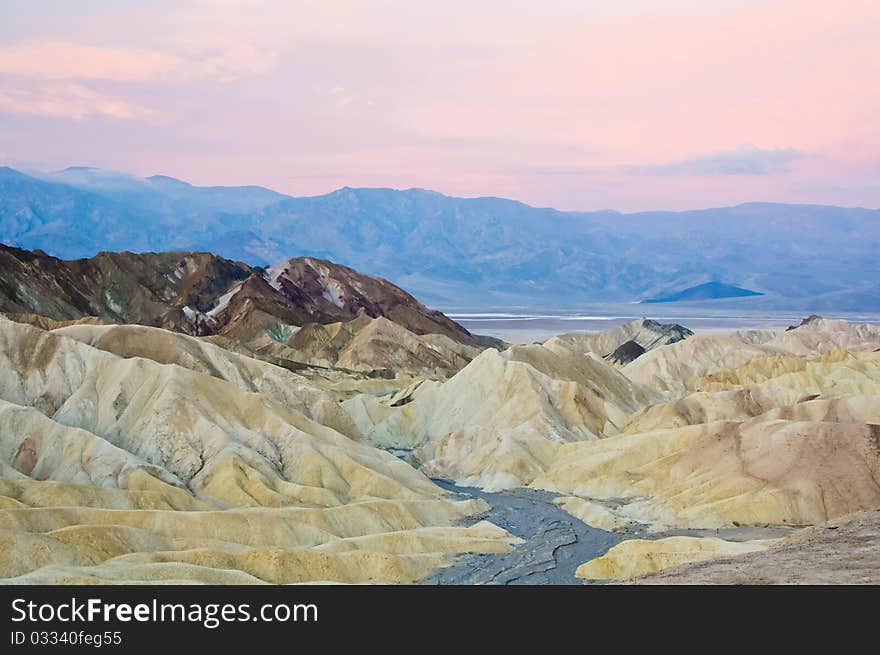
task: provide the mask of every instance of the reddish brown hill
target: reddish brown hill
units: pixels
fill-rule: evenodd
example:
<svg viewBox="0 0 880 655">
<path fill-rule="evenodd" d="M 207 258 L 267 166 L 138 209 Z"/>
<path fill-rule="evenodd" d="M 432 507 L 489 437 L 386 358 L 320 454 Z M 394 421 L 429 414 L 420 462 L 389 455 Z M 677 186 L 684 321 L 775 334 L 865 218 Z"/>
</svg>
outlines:
<svg viewBox="0 0 880 655">
<path fill-rule="evenodd" d="M 155 326 L 193 334 L 235 333 L 244 325 L 265 323 L 267 316 L 291 325 L 347 321 L 362 315 L 387 318 L 418 334 L 443 334 L 464 344 L 477 345 L 470 333 L 441 313 L 427 308 L 409 294 L 384 279 L 367 276 L 345 266 L 311 258 L 295 258 L 264 270 L 205 253 L 178 252 L 137 254 L 103 252 L 90 259 L 62 260 L 40 251 L 27 251 L 0 244 L 0 311 L 9 314 L 35 314 L 59 321 L 77 320 L 90 315 L 109 322 Z"/>
</svg>

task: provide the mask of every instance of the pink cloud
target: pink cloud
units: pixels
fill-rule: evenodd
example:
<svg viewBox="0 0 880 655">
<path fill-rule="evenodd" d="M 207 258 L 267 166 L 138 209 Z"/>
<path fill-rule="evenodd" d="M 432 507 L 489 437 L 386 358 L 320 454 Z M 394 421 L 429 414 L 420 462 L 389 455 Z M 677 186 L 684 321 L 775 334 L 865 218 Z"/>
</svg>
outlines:
<svg viewBox="0 0 880 655">
<path fill-rule="evenodd" d="M 136 48 L 110 48 L 65 41 L 32 41 L 0 47 L 0 74 L 36 79 L 105 80 L 123 82 L 143 82 L 159 80 L 186 80 L 196 78 L 210 78 L 226 81 L 236 79 L 244 75 L 264 72 L 274 64 L 275 56 L 244 44 L 230 46 L 204 54 L 185 56 L 156 49 Z"/>
<path fill-rule="evenodd" d="M 65 118 L 76 120 L 80 120 L 94 116 L 106 116 L 118 119 L 141 119 L 153 117 L 153 112 L 130 103 L 103 95 L 78 84 L 46 84 L 30 90 L 0 88 L 0 111 L 18 114 Z"/>
</svg>

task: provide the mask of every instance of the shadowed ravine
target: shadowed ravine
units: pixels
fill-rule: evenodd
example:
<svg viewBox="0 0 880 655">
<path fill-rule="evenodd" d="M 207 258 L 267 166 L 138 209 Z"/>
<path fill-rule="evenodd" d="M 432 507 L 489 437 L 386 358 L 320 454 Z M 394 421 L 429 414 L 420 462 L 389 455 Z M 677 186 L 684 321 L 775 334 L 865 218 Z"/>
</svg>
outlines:
<svg viewBox="0 0 880 655">
<path fill-rule="evenodd" d="M 472 520 L 487 520 L 526 540 L 507 553 L 463 556 L 452 566 L 436 571 L 422 581 L 423 584 L 581 584 L 574 574 L 577 567 L 586 561 L 601 555 L 625 537 L 589 526 L 570 515 L 552 502 L 559 494 L 525 488 L 519 488 L 493 493 L 470 487 L 460 487 L 442 480 L 433 481 L 448 491 L 485 500 L 492 509 Z"/>
</svg>

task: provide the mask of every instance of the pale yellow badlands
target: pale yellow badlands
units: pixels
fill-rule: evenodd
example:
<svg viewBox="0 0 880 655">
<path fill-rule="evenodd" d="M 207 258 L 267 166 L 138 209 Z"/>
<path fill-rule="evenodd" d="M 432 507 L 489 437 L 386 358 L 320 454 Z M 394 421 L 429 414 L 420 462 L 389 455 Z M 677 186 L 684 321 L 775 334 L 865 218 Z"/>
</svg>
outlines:
<svg viewBox="0 0 880 655">
<path fill-rule="evenodd" d="M 611 499 L 626 501 L 612 511 L 619 517 L 646 523 L 656 528 L 779 524 L 808 525 L 858 510 L 880 506 L 880 333 L 874 326 L 856 326 L 834 321 L 818 321 L 747 345 L 732 336 L 703 335 L 652 350 L 622 369 L 623 373 L 665 394 L 667 399 L 632 415 L 620 435 L 593 442 L 562 445 L 546 471 L 532 482 L 535 487 L 596 500 Z"/>
<path fill-rule="evenodd" d="M 624 506 L 615 510 L 618 515 L 658 527 L 716 528 L 735 525 L 810 524 L 864 508 L 880 506 L 880 454 L 877 447 L 880 428 L 866 424 L 772 420 L 758 418 L 743 422 L 725 421 L 623 436 L 585 444 L 568 444 L 560 448 L 548 471 L 531 483 L 534 487 L 596 499 L 628 499 Z"/>
<path fill-rule="evenodd" d="M 58 333 L 0 319 L 0 468 L 0 578 L 17 582 L 179 581 L 224 583 L 332 581 L 343 582 L 411 582 L 462 552 L 503 552 L 514 539 L 501 529 L 482 522 L 466 529 L 452 524 L 485 508 L 481 501 L 451 502 L 422 474 L 390 454 L 358 442 L 298 411 L 291 399 L 243 390 L 237 375 L 247 368 L 272 390 L 284 372 L 264 372 L 261 362 L 246 362 L 191 341 L 174 356 L 193 368 L 152 360 L 162 354 L 162 344 L 140 348 L 140 356 L 125 358 Z M 123 334 L 110 339 L 106 333 L 92 336 L 105 347 L 134 355 Z"/>
<path fill-rule="evenodd" d="M 848 513 L 880 507 L 880 328 L 814 319 L 792 331 L 700 335 L 653 348 L 623 367 L 612 366 L 591 351 L 637 333 L 562 339 L 478 354 L 430 335 L 411 338 L 380 319 L 309 328 L 314 338 L 295 332 L 260 336 L 267 343 L 237 347 L 226 338 L 198 339 L 153 328 L 80 324 L 48 330 L 0 319 L 0 577 L 6 582 L 412 582 L 463 553 L 503 552 L 517 540 L 486 521 L 464 528 L 462 520 L 487 508 L 482 501 L 450 502 L 429 475 L 495 490 L 527 485 L 558 493 L 561 506 L 590 525 L 614 531 L 645 523 L 649 529 L 817 524 Z M 625 577 L 689 557 L 728 553 L 745 545 L 661 540 L 644 544 L 624 542 L 598 563 L 587 564 L 582 577 Z M 322 367 L 294 372 L 270 363 L 273 356 L 291 363 L 294 355 Z M 404 462 L 384 449 L 409 450 Z M 265 347 L 264 362 L 247 355 Z"/>
<path fill-rule="evenodd" d="M 682 341 L 652 350 L 625 366 L 623 371 L 631 380 L 658 389 L 675 393 L 698 390 L 702 377 L 716 373 L 736 369 L 756 359 L 783 355 L 812 358 L 834 351 L 873 351 L 880 347 L 880 326 L 850 324 L 844 321 L 818 319 L 794 330 L 777 332 L 771 337 L 766 333 L 760 333 L 760 339 L 751 333 L 725 335 L 699 334 Z"/>
<path fill-rule="evenodd" d="M 547 469 L 562 444 L 597 439 L 620 430 L 631 414 L 648 406 L 658 395 L 630 382 L 621 372 L 598 358 L 572 351 L 560 343 L 543 345 L 515 346 L 501 353 L 491 349 L 483 352 L 454 377 L 444 383 L 426 382 L 416 387 L 407 398 L 392 397 L 386 400 L 360 396 L 346 403 L 366 441 L 383 447 L 414 448 L 413 459 L 426 474 L 456 480 L 459 484 L 480 486 L 493 491 L 526 484 Z"/>
<path fill-rule="evenodd" d="M 259 393 L 267 398 L 288 406 L 326 426 L 330 427 L 343 434 L 356 438 L 358 434 L 348 414 L 340 408 L 334 398 L 300 375 L 257 359 L 232 352 L 201 339 L 157 328 L 133 325 L 78 325 L 54 330 L 53 334 L 68 337 L 124 358 L 140 357 L 162 364 L 173 364 L 229 382 L 241 391 Z"/>
</svg>

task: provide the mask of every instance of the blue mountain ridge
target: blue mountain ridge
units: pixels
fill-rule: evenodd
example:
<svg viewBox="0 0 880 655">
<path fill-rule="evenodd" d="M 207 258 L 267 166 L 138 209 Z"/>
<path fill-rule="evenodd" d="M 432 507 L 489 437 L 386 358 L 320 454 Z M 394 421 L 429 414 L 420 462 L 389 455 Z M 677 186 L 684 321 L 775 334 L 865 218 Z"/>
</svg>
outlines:
<svg viewBox="0 0 880 655">
<path fill-rule="evenodd" d="M 291 256 L 310 255 L 330 259 L 370 274 L 383 276 L 430 303 L 574 307 L 584 303 L 626 303 L 664 296 L 719 280 L 763 295 L 703 301 L 767 310 L 880 311 L 880 265 L 876 253 L 880 238 L 880 209 L 762 203 L 680 212 L 565 212 L 501 198 L 457 198 L 422 189 L 345 188 L 315 197 L 291 197 L 259 187 L 199 187 L 165 176 L 141 177 L 77 167 L 50 174 L 28 174 L 0 167 L 0 242 L 68 258 L 88 257 L 102 250 L 160 251 L 171 250 L 207 251 L 254 265 L 267 265 Z"/>
</svg>

